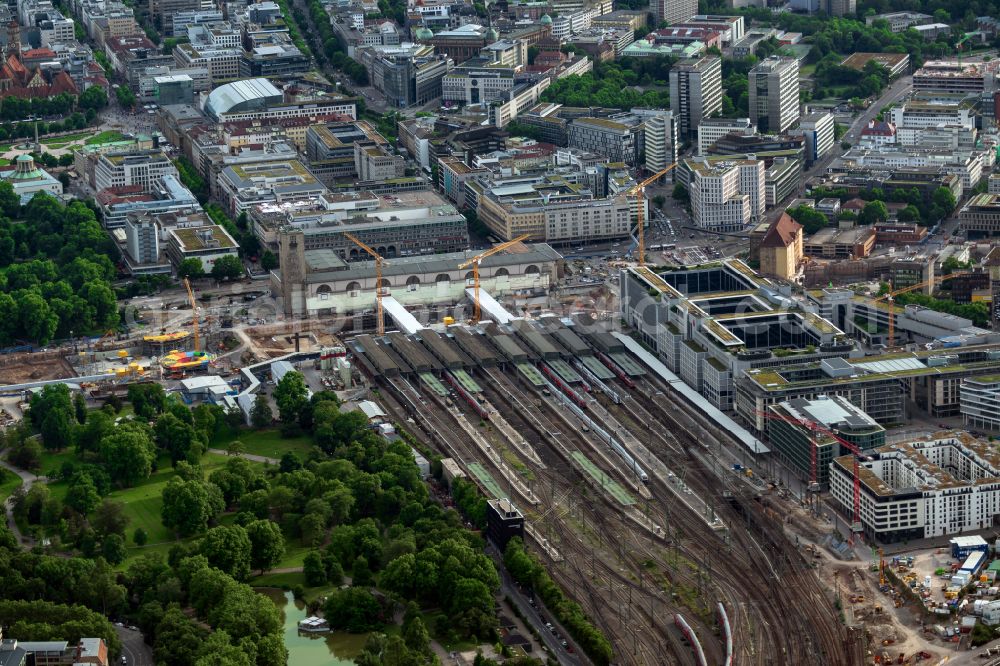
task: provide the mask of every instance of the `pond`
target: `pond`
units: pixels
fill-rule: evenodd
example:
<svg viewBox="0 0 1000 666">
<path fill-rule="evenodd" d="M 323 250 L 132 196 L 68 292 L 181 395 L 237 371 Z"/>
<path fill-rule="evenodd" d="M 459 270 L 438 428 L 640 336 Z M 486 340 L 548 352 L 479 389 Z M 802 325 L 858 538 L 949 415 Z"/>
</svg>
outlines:
<svg viewBox="0 0 1000 666">
<path fill-rule="evenodd" d="M 288 663 L 297 666 L 348 666 L 353 665 L 355 657 L 361 652 L 367 639 L 368 634 L 350 634 L 342 632 L 334 632 L 326 634 L 308 634 L 299 632 L 297 626 L 298 621 L 308 616 L 303 601 L 295 600 L 291 592 L 273 588 L 257 588 L 256 591 L 270 598 L 278 607 L 282 614 L 284 626 L 284 641 L 289 653 Z"/>
</svg>

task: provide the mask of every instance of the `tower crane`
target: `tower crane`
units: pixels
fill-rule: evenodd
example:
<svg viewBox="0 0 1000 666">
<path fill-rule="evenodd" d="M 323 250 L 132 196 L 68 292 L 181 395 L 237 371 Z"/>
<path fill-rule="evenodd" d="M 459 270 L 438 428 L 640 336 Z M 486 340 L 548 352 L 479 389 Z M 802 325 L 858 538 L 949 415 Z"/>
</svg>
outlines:
<svg viewBox="0 0 1000 666">
<path fill-rule="evenodd" d="M 187 291 L 188 297 L 192 310 L 192 326 L 194 350 L 196 352 L 200 351 L 200 339 L 199 335 L 198 310 L 191 285 L 189 279 L 185 276 L 184 283 Z"/>
<path fill-rule="evenodd" d="M 889 304 L 888 319 L 889 325 L 888 342 L 887 347 L 891 348 L 895 346 L 895 316 L 892 307 L 893 298 L 898 295 L 915 291 L 924 287 L 937 284 L 961 275 L 963 273 L 951 273 L 896 290 L 892 290 L 890 285 L 890 292 L 874 300 L 874 303 L 878 303 L 885 302 Z"/>
<path fill-rule="evenodd" d="M 637 202 L 638 226 L 637 230 L 638 238 L 638 266 L 644 266 L 644 221 L 643 217 L 644 205 L 644 191 L 645 187 L 663 176 L 677 166 L 676 161 L 631 188 L 626 193 L 626 197 L 630 196 L 637 195 Z"/>
<path fill-rule="evenodd" d="M 377 325 L 377 336 L 382 337 L 385 333 L 383 307 L 382 267 L 390 264 L 379 254 L 373 249 L 358 239 L 350 233 L 344 232 L 344 236 L 346 237 L 374 258 L 376 270 L 376 294 L 377 316 L 376 327 Z"/>
<path fill-rule="evenodd" d="M 529 238 L 531 234 L 524 234 L 509 241 L 497 245 L 475 256 L 459 265 L 458 269 L 464 269 L 472 266 L 473 270 L 474 288 L 474 314 L 471 323 L 475 324 L 479 322 L 481 315 L 480 299 L 479 298 L 480 284 L 479 267 L 482 260 L 486 258 L 518 244 Z"/>
<path fill-rule="evenodd" d="M 810 420 L 780 415 L 760 410 L 755 410 L 756 415 L 769 420 L 781 421 L 803 428 L 810 432 L 811 456 L 811 474 L 809 492 L 819 492 L 819 486 L 817 480 L 817 446 L 816 437 L 818 433 L 829 436 L 853 454 L 853 518 L 851 529 L 850 544 L 854 544 L 854 534 L 861 531 L 860 490 L 860 467 L 859 460 L 863 457 L 863 453 L 857 445 L 843 438 L 825 426 Z"/>
</svg>

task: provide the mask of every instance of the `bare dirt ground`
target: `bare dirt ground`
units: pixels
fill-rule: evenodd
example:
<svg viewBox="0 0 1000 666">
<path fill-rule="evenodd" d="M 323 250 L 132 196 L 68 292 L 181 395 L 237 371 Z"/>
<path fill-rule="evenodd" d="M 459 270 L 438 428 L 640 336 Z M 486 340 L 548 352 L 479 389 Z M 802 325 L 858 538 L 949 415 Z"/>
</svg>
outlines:
<svg viewBox="0 0 1000 666">
<path fill-rule="evenodd" d="M 69 363 L 56 353 L 46 354 L 35 353 L 37 354 L 16 354 L 0 358 L 0 385 L 5 385 L 36 381 L 70 378 L 76 375 Z"/>
</svg>

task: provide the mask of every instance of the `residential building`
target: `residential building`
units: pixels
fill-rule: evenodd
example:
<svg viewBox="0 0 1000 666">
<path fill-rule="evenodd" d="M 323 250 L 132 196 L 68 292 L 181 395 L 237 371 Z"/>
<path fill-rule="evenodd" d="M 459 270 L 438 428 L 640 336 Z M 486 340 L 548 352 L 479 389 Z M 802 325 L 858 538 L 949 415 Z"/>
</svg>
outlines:
<svg viewBox="0 0 1000 666">
<path fill-rule="evenodd" d="M 151 192 L 158 181 L 165 176 L 179 177 L 177 169 L 163 151 L 158 149 L 121 152 L 110 152 L 99 155 L 95 167 L 95 189 L 99 191 L 107 189 L 136 186 L 141 188 L 140 192 L 147 193 Z"/>
<path fill-rule="evenodd" d="M 707 155 L 709 147 L 724 136 L 735 133 L 740 134 L 756 134 L 756 129 L 750 118 L 705 118 L 697 125 L 698 155 Z"/>
<path fill-rule="evenodd" d="M 693 176 L 689 190 L 692 208 L 692 218 L 696 226 L 714 231 L 727 232 L 742 232 L 751 224 L 760 219 L 764 212 L 766 201 L 765 174 L 764 162 L 760 160 L 734 160 L 712 164 L 705 160 L 696 158 L 692 160 L 685 160 Z"/>
<path fill-rule="evenodd" d="M 975 194 L 961 209 L 959 215 L 960 229 L 968 234 L 969 239 L 992 237 L 1000 235 L 1000 194 Z"/>
<path fill-rule="evenodd" d="M 866 24 L 871 25 L 878 20 L 885 20 L 889 25 L 891 31 L 895 33 L 904 32 L 908 27 L 923 25 L 933 22 L 933 16 L 916 12 L 894 12 L 890 13 L 878 14 L 866 17 Z"/>
<path fill-rule="evenodd" d="M 229 233 L 218 224 L 198 227 L 176 227 L 167 230 L 166 253 L 176 269 L 186 259 L 200 259 L 204 272 L 209 273 L 218 259 L 228 256 L 238 257 L 239 246 Z"/>
<path fill-rule="evenodd" d="M 664 22 L 671 24 L 680 23 L 689 20 L 697 14 L 698 8 L 697 0 L 653 0 L 650 7 L 654 16 L 654 22 L 658 25 Z"/>
<path fill-rule="evenodd" d="M 697 137 L 698 128 L 703 119 L 722 112 L 722 98 L 721 60 L 718 56 L 706 56 L 696 59 L 687 59 L 677 62 L 669 71 L 671 110 L 677 119 L 679 135 L 685 139 L 693 139 Z"/>
<path fill-rule="evenodd" d="M 799 69 L 797 60 L 778 56 L 770 56 L 757 64 L 749 73 L 749 107 L 751 120 L 761 131 L 781 134 L 794 125 L 799 119 Z"/>
<path fill-rule="evenodd" d="M 953 433 L 943 437 L 935 436 L 887 445 L 876 449 L 860 462 L 860 527 L 867 541 L 889 544 L 983 530 L 991 528 L 1000 509 L 1000 457 L 989 443 L 978 440 L 967 433 Z M 854 455 L 835 458 L 830 467 L 830 495 L 846 514 L 852 515 L 854 510 Z"/>
<path fill-rule="evenodd" d="M 786 280 L 792 280 L 798 272 L 798 268 L 803 260 L 803 239 L 802 226 L 796 222 L 785 212 L 780 217 L 769 225 L 761 240 L 757 251 L 761 274 L 768 277 L 776 277 Z"/>
<path fill-rule="evenodd" d="M 832 433 L 863 451 L 867 451 L 885 445 L 885 429 L 867 414 L 841 396 L 821 396 L 813 399 L 797 398 L 771 405 L 768 409 L 767 433 L 770 445 L 801 479 L 816 484 L 816 490 L 826 487 L 830 481 L 830 470 L 833 459 L 847 454 L 851 451 L 828 432 Z M 810 424 L 818 426 L 824 430 L 813 429 Z"/>
<path fill-rule="evenodd" d="M 228 166 L 221 171 L 218 177 L 219 196 L 229 213 L 234 217 L 256 204 L 267 202 L 281 202 L 287 200 L 319 195 L 326 192 L 326 187 L 299 161 L 295 159 Z"/>
<path fill-rule="evenodd" d="M 995 432 L 1000 430 L 1000 375 L 973 377 L 963 379 L 960 388 L 960 410 L 965 425 L 970 428 L 981 431 Z"/>
<path fill-rule="evenodd" d="M 578 148 L 606 156 L 611 162 L 623 162 L 634 167 L 643 151 L 643 133 L 641 123 L 628 124 L 604 118 L 583 117 L 574 119 L 568 126 L 568 139 L 569 147 Z"/>
<path fill-rule="evenodd" d="M 834 127 L 835 123 L 832 114 L 827 112 L 816 112 L 803 115 L 800 119 L 799 127 L 792 133 L 801 134 L 805 140 L 805 165 L 810 166 L 829 152 L 834 144 Z"/>
</svg>

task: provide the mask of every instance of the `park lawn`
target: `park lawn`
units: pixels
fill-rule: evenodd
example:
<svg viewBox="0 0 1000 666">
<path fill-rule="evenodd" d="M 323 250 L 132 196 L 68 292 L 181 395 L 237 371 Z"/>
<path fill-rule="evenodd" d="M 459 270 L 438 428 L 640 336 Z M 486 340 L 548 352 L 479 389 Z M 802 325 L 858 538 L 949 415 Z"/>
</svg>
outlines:
<svg viewBox="0 0 1000 666">
<path fill-rule="evenodd" d="M 44 450 L 42 454 L 41 468 L 38 474 L 49 478 L 58 476 L 63 464 L 68 461 L 76 461 L 77 457 L 75 451 L 69 448 L 56 452 Z"/>
<path fill-rule="evenodd" d="M 280 562 L 272 568 L 277 569 L 281 569 L 297 567 L 303 567 L 305 556 L 314 548 L 301 545 L 300 539 L 289 539 L 286 536 L 285 550 L 285 554 Z"/>
<path fill-rule="evenodd" d="M 56 144 L 66 144 L 81 141 L 93 135 L 89 132 L 83 132 L 75 134 L 53 137 L 49 139 L 41 139 L 42 144 L 50 147 Z"/>
<path fill-rule="evenodd" d="M 251 578 L 249 584 L 254 587 L 271 587 L 283 589 L 290 589 L 298 585 L 305 586 L 304 573 L 298 572 L 296 573 L 267 573 L 262 576 L 256 576 Z"/>
<path fill-rule="evenodd" d="M 21 478 L 16 474 L 5 469 L 0 469 L 0 505 L 13 493 L 15 489 L 21 486 L 22 482 Z"/>
<path fill-rule="evenodd" d="M 314 444 L 309 436 L 303 436 L 284 439 L 278 429 L 267 429 L 265 430 L 244 430 L 235 432 L 228 436 L 219 438 L 219 441 L 213 443 L 213 448 L 225 449 L 231 441 L 238 440 L 242 443 L 244 452 L 248 454 L 280 459 L 284 453 L 291 452 L 303 459 L 311 450 Z"/>
<path fill-rule="evenodd" d="M 122 133 L 116 130 L 106 130 L 90 137 L 83 142 L 87 145 L 91 145 L 123 140 L 124 136 Z"/>
</svg>

